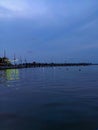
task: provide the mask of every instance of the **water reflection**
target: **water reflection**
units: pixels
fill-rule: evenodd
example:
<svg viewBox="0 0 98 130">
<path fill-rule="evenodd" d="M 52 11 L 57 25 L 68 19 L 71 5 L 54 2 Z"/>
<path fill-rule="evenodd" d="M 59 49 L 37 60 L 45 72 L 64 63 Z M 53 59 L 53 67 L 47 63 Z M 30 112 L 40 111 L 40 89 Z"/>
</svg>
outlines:
<svg viewBox="0 0 98 130">
<path fill-rule="evenodd" d="M 6 77 L 6 79 L 9 80 L 18 80 L 19 78 L 19 70 L 17 69 L 8 69 L 5 71 Z"/>
<path fill-rule="evenodd" d="M 17 69 L 8 69 L 3 71 L 2 72 L 1 70 L 0 75 L 1 80 L 2 78 L 9 81 L 16 80 L 20 79 L 19 78 L 19 70 Z"/>
</svg>

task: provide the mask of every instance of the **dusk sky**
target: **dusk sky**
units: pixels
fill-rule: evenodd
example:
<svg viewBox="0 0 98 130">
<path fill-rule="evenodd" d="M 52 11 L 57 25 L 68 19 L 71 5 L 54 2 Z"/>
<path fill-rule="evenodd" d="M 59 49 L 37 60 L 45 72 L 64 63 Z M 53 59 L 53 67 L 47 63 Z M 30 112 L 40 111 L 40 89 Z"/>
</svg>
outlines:
<svg viewBox="0 0 98 130">
<path fill-rule="evenodd" d="M 86 61 L 89 62 L 97 62 L 98 64 L 98 0 L 0 0 L 0 56 L 3 56 L 3 51 L 6 50 L 6 53 L 9 58 L 13 59 L 14 52 L 18 60 L 20 56 L 24 61 L 25 57 L 28 61 L 47 62 L 82 62 Z"/>
</svg>

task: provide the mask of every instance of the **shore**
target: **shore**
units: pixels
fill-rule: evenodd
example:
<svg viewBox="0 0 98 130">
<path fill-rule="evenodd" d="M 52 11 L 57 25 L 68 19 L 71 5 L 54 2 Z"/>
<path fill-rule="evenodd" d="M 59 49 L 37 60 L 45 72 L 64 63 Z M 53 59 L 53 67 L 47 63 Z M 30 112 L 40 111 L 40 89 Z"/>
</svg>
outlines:
<svg viewBox="0 0 98 130">
<path fill-rule="evenodd" d="M 37 63 L 33 62 L 35 63 L 25 63 L 16 65 L 12 65 L 6 66 L 8 65 L 2 66 L 0 66 L 0 70 L 13 69 L 17 69 L 28 68 L 41 67 L 53 67 L 66 66 L 64 67 L 68 66 L 66 67 L 70 66 L 68 67 L 75 66 L 87 66 L 94 65 L 98 65 L 98 64 L 86 63 Z"/>
</svg>

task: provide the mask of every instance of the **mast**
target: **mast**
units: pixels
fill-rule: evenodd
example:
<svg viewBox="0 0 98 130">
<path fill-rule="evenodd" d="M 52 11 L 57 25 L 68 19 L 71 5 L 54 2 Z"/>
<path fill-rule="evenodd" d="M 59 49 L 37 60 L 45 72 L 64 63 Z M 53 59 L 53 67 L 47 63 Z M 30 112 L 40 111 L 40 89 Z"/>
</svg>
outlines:
<svg viewBox="0 0 98 130">
<path fill-rule="evenodd" d="M 27 64 L 27 61 L 25 57 L 25 64 Z"/>
<path fill-rule="evenodd" d="M 6 58 L 6 50 L 4 50 L 4 58 Z"/>
<path fill-rule="evenodd" d="M 22 64 L 22 59 L 20 55 L 20 64 Z"/>
<path fill-rule="evenodd" d="M 16 61 L 15 63 L 16 60 L 16 57 L 14 53 L 14 65 L 16 65 Z"/>
</svg>

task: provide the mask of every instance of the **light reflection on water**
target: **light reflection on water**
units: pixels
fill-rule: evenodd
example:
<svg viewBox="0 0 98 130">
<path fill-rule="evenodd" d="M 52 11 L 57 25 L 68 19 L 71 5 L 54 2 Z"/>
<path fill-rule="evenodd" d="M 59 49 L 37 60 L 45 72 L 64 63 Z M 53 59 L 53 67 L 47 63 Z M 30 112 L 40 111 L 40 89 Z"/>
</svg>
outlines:
<svg viewBox="0 0 98 130">
<path fill-rule="evenodd" d="M 18 80 L 19 78 L 19 70 L 17 69 L 6 69 L 8 70 L 1 71 L 0 74 L 0 79 L 5 79 L 10 81 L 11 80 Z"/>
<path fill-rule="evenodd" d="M 8 89 L 6 88 L 11 88 L 12 87 L 18 89 L 17 87 L 17 83 L 15 83 L 19 80 L 20 76 L 19 71 L 18 69 L 6 69 L 8 70 L 4 70 L 0 71 L 0 90 L 6 90 Z M 3 91 L 0 92 L 1 93 Z M 4 88 L 5 88 L 6 89 L 4 89 Z"/>
<path fill-rule="evenodd" d="M 28 69 L 12 70 L 0 71 L 0 130 L 96 130 L 98 127 L 98 72 L 98 68 L 96 67 L 82 67 L 81 66 L 81 71 L 79 71 L 80 68 L 76 67 L 71 67 L 67 69 L 66 67 L 59 67 L 55 68 L 34 68 Z"/>
<path fill-rule="evenodd" d="M 6 79 L 9 80 L 18 80 L 19 78 L 19 70 L 17 69 L 7 69 L 5 72 Z"/>
</svg>

